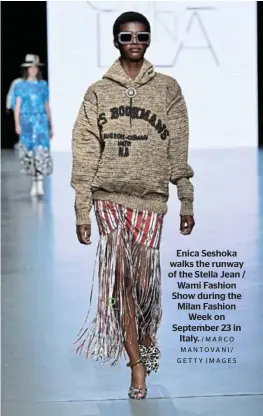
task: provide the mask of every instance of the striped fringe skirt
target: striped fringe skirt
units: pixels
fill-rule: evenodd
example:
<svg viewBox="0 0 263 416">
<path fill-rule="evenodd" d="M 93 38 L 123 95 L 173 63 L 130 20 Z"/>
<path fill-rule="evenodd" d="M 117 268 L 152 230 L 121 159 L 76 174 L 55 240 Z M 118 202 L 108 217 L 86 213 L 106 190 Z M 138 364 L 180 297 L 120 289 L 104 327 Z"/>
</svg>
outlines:
<svg viewBox="0 0 263 416">
<path fill-rule="evenodd" d="M 87 317 L 76 342 L 78 354 L 84 350 L 87 358 L 92 357 L 96 360 L 100 360 L 104 363 L 109 361 L 114 366 L 122 355 L 126 358 L 124 344 L 132 341 L 129 329 L 131 319 L 135 320 L 138 342 L 146 338 L 155 346 L 157 342 L 157 334 L 162 315 L 161 302 L 161 290 L 160 245 L 163 222 L 163 215 L 150 212 L 127 208 L 121 205 L 106 201 L 95 200 L 94 204 L 96 219 L 99 227 L 100 239 L 98 246 L 97 255 L 98 285 L 97 314 L 89 325 L 89 319 L 94 282 L 94 275 L 90 300 L 90 305 Z"/>
</svg>

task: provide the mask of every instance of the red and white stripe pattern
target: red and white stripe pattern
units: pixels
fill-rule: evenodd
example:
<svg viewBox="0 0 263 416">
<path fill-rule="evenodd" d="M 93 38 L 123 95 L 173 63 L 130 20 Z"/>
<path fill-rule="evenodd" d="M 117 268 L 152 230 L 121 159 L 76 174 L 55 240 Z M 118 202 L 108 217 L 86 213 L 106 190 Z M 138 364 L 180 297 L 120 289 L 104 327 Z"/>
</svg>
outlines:
<svg viewBox="0 0 263 416">
<path fill-rule="evenodd" d="M 162 315 L 161 298 L 160 244 L 163 221 L 163 215 L 129 208 L 122 205 L 107 201 L 96 200 L 94 204 L 96 217 L 100 234 L 100 239 L 98 245 L 97 258 L 98 272 L 98 277 L 96 281 L 98 285 L 97 312 L 93 320 L 89 323 L 89 313 L 91 309 L 95 272 L 93 278 L 88 315 L 76 341 L 77 346 L 77 352 L 81 353 L 85 349 L 87 358 L 92 357 L 105 363 L 111 361 L 114 366 L 122 355 L 127 359 L 124 346 L 129 336 L 126 322 L 129 317 L 129 305 L 131 301 L 127 294 L 131 293 L 133 298 L 135 311 L 135 323 L 137 327 L 138 340 L 142 340 L 147 336 L 155 346 L 157 339 L 157 334 Z M 117 302 L 113 309 L 109 302 L 112 298 Z M 128 288 L 132 289 L 130 293 Z"/>
<path fill-rule="evenodd" d="M 133 244 L 141 244 L 153 248 L 159 249 L 163 223 L 163 215 L 151 212 L 128 208 L 112 202 L 99 200 L 95 200 L 94 204 L 95 206 L 95 212 L 99 229 L 100 235 L 106 235 L 114 231 L 121 224 L 127 233 Z"/>
</svg>

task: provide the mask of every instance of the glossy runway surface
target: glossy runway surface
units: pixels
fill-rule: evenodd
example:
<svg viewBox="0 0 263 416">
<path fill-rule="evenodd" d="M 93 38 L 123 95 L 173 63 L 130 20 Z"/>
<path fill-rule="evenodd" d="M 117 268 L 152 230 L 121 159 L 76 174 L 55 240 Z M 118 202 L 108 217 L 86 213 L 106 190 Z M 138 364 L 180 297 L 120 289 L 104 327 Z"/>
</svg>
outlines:
<svg viewBox="0 0 263 416">
<path fill-rule="evenodd" d="M 72 346 L 87 312 L 98 234 L 96 224 L 93 220 L 92 247 L 80 246 L 75 235 L 73 200 L 73 191 L 70 187 L 71 154 L 54 154 L 55 170 L 53 176 L 45 181 L 46 196 L 40 201 L 29 196 L 30 180 L 19 173 L 19 164 L 14 152 L 2 151 L 2 386 L 3 416 L 110 416 L 114 415 L 189 416 L 261 416 L 263 405 L 263 302 L 263 154 L 255 150 L 240 150 L 192 151 L 190 162 L 194 168 L 196 196 L 195 212 L 196 226 L 192 236 L 184 237 L 179 234 L 179 207 L 175 188 L 171 188 L 169 211 L 165 218 L 161 250 L 163 285 L 163 318 L 160 333 L 162 356 L 159 372 L 148 379 L 149 400 L 135 402 L 126 398 L 130 380 L 129 370 L 122 361 L 115 367 L 102 367 L 97 363 L 76 355 Z M 183 260 L 211 262 L 216 261 L 245 262 L 241 269 L 234 268 L 236 275 L 222 280 L 237 284 L 234 290 L 179 290 L 177 282 L 201 282 L 202 288 L 205 280 L 214 283 L 222 278 L 170 278 L 167 273 L 183 270 L 193 272 L 198 268 L 170 268 L 170 262 Z M 235 310 L 178 310 L 178 302 L 199 304 L 223 302 L 202 300 L 196 297 L 199 292 L 241 295 L 238 299 L 225 300 L 224 303 L 237 305 Z M 176 325 L 232 325 L 229 332 L 188 332 L 183 334 L 197 336 L 200 342 L 179 342 L 182 332 L 171 330 Z M 237 258 L 201 257 L 201 250 L 228 250 L 237 251 Z M 190 321 L 188 313 L 225 315 L 218 321 Z M 200 257 L 177 258 L 176 250 L 189 250 L 200 251 Z M 173 300 L 172 292 L 195 295 L 195 300 Z M 213 337 L 230 337 L 231 341 L 212 341 Z M 210 358 L 218 359 L 219 363 L 205 363 Z M 220 275 L 223 269 L 230 273 L 230 268 L 214 269 Z M 207 272 L 212 267 L 200 267 L 199 271 Z M 224 358 L 232 360 L 224 364 Z"/>
</svg>

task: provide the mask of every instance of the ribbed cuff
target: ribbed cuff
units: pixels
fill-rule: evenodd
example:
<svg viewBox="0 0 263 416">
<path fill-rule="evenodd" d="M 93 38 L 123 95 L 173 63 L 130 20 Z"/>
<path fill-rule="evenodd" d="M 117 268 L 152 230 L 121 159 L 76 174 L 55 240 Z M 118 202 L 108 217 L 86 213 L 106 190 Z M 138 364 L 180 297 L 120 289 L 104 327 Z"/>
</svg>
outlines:
<svg viewBox="0 0 263 416">
<path fill-rule="evenodd" d="M 85 211 L 80 211 L 76 212 L 76 225 L 90 225 L 91 223 L 91 221 L 89 213 Z"/>
<path fill-rule="evenodd" d="M 187 215 L 192 216 L 194 215 L 193 208 L 193 201 L 188 200 L 185 200 L 181 201 L 181 206 L 180 215 Z"/>
</svg>

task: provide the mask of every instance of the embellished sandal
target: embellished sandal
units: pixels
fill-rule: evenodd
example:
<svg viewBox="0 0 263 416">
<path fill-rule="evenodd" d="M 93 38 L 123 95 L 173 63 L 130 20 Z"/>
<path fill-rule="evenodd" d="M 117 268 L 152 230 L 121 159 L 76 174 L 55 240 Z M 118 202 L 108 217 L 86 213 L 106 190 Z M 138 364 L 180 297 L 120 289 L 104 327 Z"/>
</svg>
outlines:
<svg viewBox="0 0 263 416">
<path fill-rule="evenodd" d="M 146 398 L 147 394 L 147 388 L 136 388 L 132 386 L 129 389 L 128 394 L 129 398 L 138 400 Z M 127 363 L 126 365 L 131 368 L 133 368 L 136 364 L 143 363 L 143 362 L 141 358 L 136 361 L 132 363 L 132 362 Z"/>
<path fill-rule="evenodd" d="M 139 345 L 139 349 L 143 364 L 144 364 L 146 371 L 147 375 L 150 375 L 151 371 L 157 372 L 159 368 L 159 360 L 161 356 L 160 350 L 155 346 L 153 346 L 147 347 L 143 345 Z"/>
</svg>

